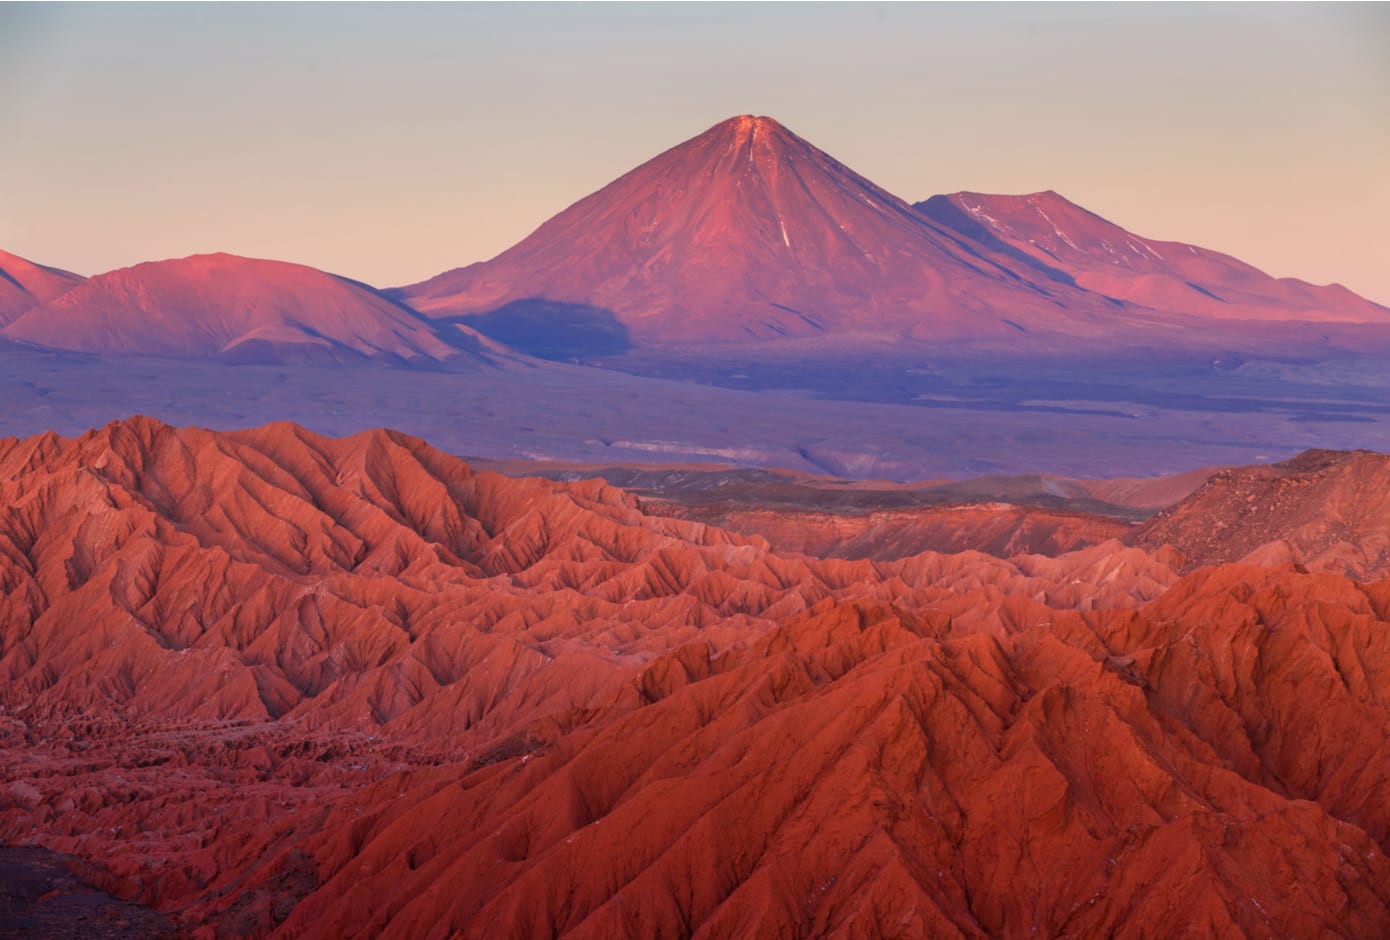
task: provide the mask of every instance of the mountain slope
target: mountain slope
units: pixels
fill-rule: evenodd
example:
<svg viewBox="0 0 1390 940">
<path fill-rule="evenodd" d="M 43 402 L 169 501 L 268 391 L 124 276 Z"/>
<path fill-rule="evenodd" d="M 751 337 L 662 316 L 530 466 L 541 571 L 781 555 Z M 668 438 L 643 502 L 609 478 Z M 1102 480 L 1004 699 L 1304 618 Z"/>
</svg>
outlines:
<svg viewBox="0 0 1390 940">
<path fill-rule="evenodd" d="M 439 330 L 410 310 L 361 284 L 300 265 L 214 254 L 137 265 L 99 275 L 43 305 L 30 309 L 0 331 L 7 338 L 54 348 L 95 353 L 245 361 L 358 360 L 368 358 L 402 361 L 487 360 L 489 344 L 467 331 Z"/>
<path fill-rule="evenodd" d="M 83 282 L 84 278 L 69 272 L 36 264 L 18 256 L 0 250 L 0 326 L 8 323 L 28 309 L 57 297 Z"/>
<path fill-rule="evenodd" d="M 1390 310 L 1371 302 L 1338 285 L 1320 287 L 1292 278 L 1276 279 L 1233 257 L 1189 244 L 1143 239 L 1051 191 L 1018 196 L 992 195 L 966 192 L 934 196 L 913 206 L 925 216 L 976 241 L 999 248 L 1042 269 L 1062 271 L 1085 289 L 1157 310 L 1197 314 L 1211 318 L 1390 324 Z"/>
<path fill-rule="evenodd" d="M 1390 456 L 1367 451 L 1341 452 L 1314 450 L 1278 464 L 1221 470 L 1193 494 L 1158 514 L 1127 539 L 1133 544 L 1146 547 L 1173 545 L 1185 555 L 1188 567 L 1243 561 L 1266 564 L 1298 563 L 1313 569 L 1333 571 L 1362 581 L 1390 577 Z"/>
<path fill-rule="evenodd" d="M 615 333 L 632 344 L 724 342 L 851 333 L 906 333 L 926 339 L 1001 335 L 1062 325 L 1084 332 L 1097 326 L 1087 318 L 1114 314 L 1115 306 L 938 225 L 769 118 L 744 115 L 728 120 L 663 153 L 549 220 L 527 239 L 490 261 L 455 270 L 398 291 L 419 310 L 437 318 L 500 312 L 477 322 L 483 330 L 531 318 L 538 333 L 549 323 L 588 320 L 599 339 Z"/>
</svg>

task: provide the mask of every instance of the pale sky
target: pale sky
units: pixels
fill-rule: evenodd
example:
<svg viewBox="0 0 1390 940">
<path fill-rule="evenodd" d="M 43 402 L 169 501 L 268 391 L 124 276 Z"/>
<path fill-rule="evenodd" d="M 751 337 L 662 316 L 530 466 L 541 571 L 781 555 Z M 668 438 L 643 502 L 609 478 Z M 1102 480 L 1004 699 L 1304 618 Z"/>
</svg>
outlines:
<svg viewBox="0 0 1390 940">
<path fill-rule="evenodd" d="M 0 249 L 87 275 L 136 262 L 217 250 L 305 263 L 381 286 L 397 286 L 495 255 L 573 202 L 669 147 L 739 112 L 768 115 L 910 202 L 956 190 L 1014 193 L 1051 189 L 1146 237 L 1186 241 L 1232 254 L 1273 274 L 1341 284 L 1390 305 L 1390 5 L 624 4 L 524 5 L 0 4 Z"/>
</svg>

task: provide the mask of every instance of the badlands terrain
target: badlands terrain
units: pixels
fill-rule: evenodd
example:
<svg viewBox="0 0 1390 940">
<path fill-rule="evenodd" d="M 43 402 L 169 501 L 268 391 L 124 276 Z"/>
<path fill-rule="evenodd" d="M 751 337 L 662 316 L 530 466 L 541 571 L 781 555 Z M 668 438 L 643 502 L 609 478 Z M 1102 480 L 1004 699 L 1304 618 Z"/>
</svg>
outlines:
<svg viewBox="0 0 1390 940">
<path fill-rule="evenodd" d="M 380 430 L 332 440 L 287 423 L 223 434 L 133 417 L 71 439 L 49 434 L 0 441 L 0 670 L 0 841 L 61 853 L 89 883 L 193 936 L 1155 936 L 1383 936 L 1390 928 L 1390 796 L 1384 687 L 1390 679 L 1390 520 L 1383 503 L 1390 457 L 1317 451 L 1276 466 L 1223 469 L 1200 481 L 1013 481 L 1019 503 L 971 500 L 967 487 L 844 486 L 785 474 L 751 481 L 802 505 L 791 546 L 773 498 L 755 519 L 727 506 L 741 533 L 706 524 L 709 488 L 682 475 L 664 499 L 627 493 L 597 478 L 565 482 L 480 471 L 410 436 Z M 921 531 L 875 520 L 892 501 L 930 518 Z M 1189 494 L 1141 523 L 1163 490 Z M 1051 508 L 1027 505 L 1040 486 L 1054 494 Z"/>
</svg>

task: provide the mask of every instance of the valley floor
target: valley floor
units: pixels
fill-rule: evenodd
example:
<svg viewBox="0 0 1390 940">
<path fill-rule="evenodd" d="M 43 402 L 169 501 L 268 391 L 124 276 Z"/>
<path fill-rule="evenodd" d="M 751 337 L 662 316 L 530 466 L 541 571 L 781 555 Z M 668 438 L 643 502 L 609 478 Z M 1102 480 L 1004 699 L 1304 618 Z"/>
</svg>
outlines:
<svg viewBox="0 0 1390 940">
<path fill-rule="evenodd" d="M 558 363 L 454 373 L 366 367 L 286 367 L 87 357 L 0 346 L 0 434 L 23 436 L 48 430 L 71 434 L 139 413 L 173 423 L 232 430 L 284 419 L 335 436 L 383 426 L 424 437 L 448 452 L 471 457 L 604 463 L 711 463 L 769 467 L 863 479 L 919 480 L 1037 472 L 1088 478 L 1151 476 L 1213 466 L 1272 462 L 1311 447 L 1390 449 L 1390 390 L 1381 358 L 1288 363 L 1205 364 L 1176 372 L 1171 364 L 1120 363 L 1109 365 L 930 364 L 926 375 L 917 361 L 840 364 L 837 369 L 801 366 L 780 377 L 775 362 L 767 365 L 756 388 L 734 373 L 684 365 L 678 381 Z"/>
</svg>

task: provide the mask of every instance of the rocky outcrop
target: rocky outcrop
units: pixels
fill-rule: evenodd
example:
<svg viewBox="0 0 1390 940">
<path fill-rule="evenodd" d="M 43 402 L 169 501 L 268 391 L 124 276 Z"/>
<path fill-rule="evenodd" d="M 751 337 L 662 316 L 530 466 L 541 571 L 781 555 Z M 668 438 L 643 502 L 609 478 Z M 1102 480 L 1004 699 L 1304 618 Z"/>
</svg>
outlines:
<svg viewBox="0 0 1390 940">
<path fill-rule="evenodd" d="M 1314 570 L 1334 571 L 1362 581 L 1390 577 L 1390 457 L 1368 451 L 1313 451 L 1274 465 L 1220 470 L 1192 495 L 1159 514 L 1131 535 L 1129 542 L 1142 547 L 1173 545 L 1184 554 L 1186 568 L 1239 561 L 1261 564 L 1298 564 Z"/>
</svg>

